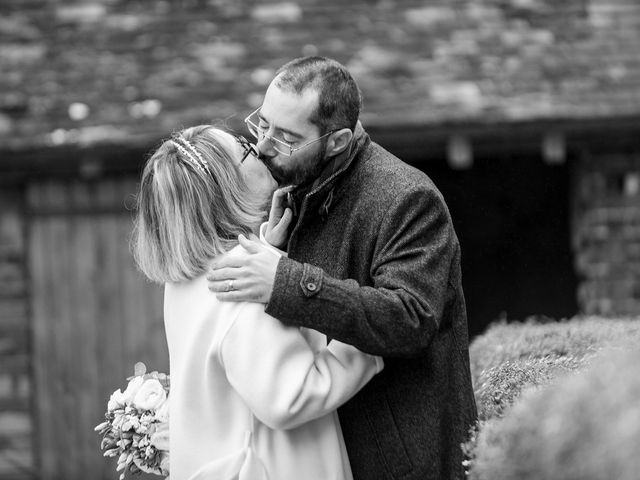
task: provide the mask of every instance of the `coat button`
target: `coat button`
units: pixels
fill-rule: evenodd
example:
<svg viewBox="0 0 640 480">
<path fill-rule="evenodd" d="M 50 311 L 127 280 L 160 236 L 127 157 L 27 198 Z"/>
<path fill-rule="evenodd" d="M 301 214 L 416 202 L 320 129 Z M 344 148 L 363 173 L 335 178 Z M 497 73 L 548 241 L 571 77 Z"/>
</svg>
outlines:
<svg viewBox="0 0 640 480">
<path fill-rule="evenodd" d="M 306 284 L 307 290 L 308 290 L 312 292 L 316 290 L 317 288 L 316 284 L 311 282 L 310 282 Z"/>
</svg>

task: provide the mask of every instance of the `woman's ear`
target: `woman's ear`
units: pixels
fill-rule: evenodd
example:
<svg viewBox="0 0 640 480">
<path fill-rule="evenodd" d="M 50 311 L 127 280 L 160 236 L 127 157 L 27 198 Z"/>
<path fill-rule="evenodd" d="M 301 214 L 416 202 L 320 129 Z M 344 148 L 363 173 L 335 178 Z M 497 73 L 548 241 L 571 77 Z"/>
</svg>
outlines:
<svg viewBox="0 0 640 480">
<path fill-rule="evenodd" d="M 349 128 L 344 128 L 332 133 L 329 139 L 327 146 L 327 155 L 331 157 L 339 154 L 343 152 L 349 145 L 353 137 L 353 133 Z"/>
</svg>

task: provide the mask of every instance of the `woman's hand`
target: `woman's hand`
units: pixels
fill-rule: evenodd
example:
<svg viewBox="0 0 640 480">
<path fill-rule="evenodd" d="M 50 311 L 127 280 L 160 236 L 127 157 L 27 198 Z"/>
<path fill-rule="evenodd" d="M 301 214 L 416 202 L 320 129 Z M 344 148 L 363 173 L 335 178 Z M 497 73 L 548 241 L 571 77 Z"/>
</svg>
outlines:
<svg viewBox="0 0 640 480">
<path fill-rule="evenodd" d="M 274 192 L 266 231 L 264 236 L 266 241 L 271 245 L 277 248 L 283 249 L 286 245 L 288 238 L 289 229 L 293 216 L 291 208 L 286 205 L 288 193 L 294 188 L 290 186 L 278 189 Z"/>
</svg>

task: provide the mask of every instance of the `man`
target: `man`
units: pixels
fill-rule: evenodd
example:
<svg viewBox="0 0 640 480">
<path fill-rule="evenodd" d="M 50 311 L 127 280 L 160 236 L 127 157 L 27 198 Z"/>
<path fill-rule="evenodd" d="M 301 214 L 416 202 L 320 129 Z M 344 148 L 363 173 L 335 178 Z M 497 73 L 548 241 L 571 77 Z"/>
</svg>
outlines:
<svg viewBox="0 0 640 480">
<path fill-rule="evenodd" d="M 470 377 L 466 313 L 461 281 L 459 244 L 444 199 L 429 178 L 372 142 L 358 121 L 361 103 L 360 91 L 345 66 L 323 57 L 304 57 L 282 66 L 268 88 L 262 106 L 246 119 L 248 127 L 256 137 L 259 154 L 281 187 L 293 184 L 291 210 L 284 213 L 284 225 L 293 216 L 293 226 L 285 246 L 289 256 L 278 259 L 258 242 L 241 239 L 248 255 L 240 259 L 219 259 L 208 276 L 210 288 L 221 300 L 266 302 L 266 312 L 288 325 L 314 329 L 366 352 L 384 356 L 385 369 L 338 411 L 355 479 L 455 479 L 464 477 L 461 446 L 477 416 Z M 274 209 L 282 211 L 285 207 L 278 204 L 285 196 L 276 194 Z"/>
</svg>

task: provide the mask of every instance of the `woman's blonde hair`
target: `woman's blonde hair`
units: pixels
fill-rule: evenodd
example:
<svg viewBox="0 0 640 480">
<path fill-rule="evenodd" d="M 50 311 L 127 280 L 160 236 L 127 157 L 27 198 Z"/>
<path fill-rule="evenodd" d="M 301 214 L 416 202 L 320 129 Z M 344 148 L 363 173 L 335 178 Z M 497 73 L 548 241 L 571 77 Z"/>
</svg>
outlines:
<svg viewBox="0 0 640 480">
<path fill-rule="evenodd" d="M 172 139 L 163 142 L 147 161 L 144 167 L 139 192 L 137 196 L 137 208 L 132 239 L 132 249 L 135 261 L 142 272 L 152 281 L 159 283 L 183 281 L 197 277 L 205 271 L 209 260 L 235 246 L 239 234 L 255 233 L 266 214 L 262 200 L 253 195 L 244 181 L 237 168 L 223 138 L 225 131 L 209 125 L 202 125 L 183 130 Z"/>
</svg>

